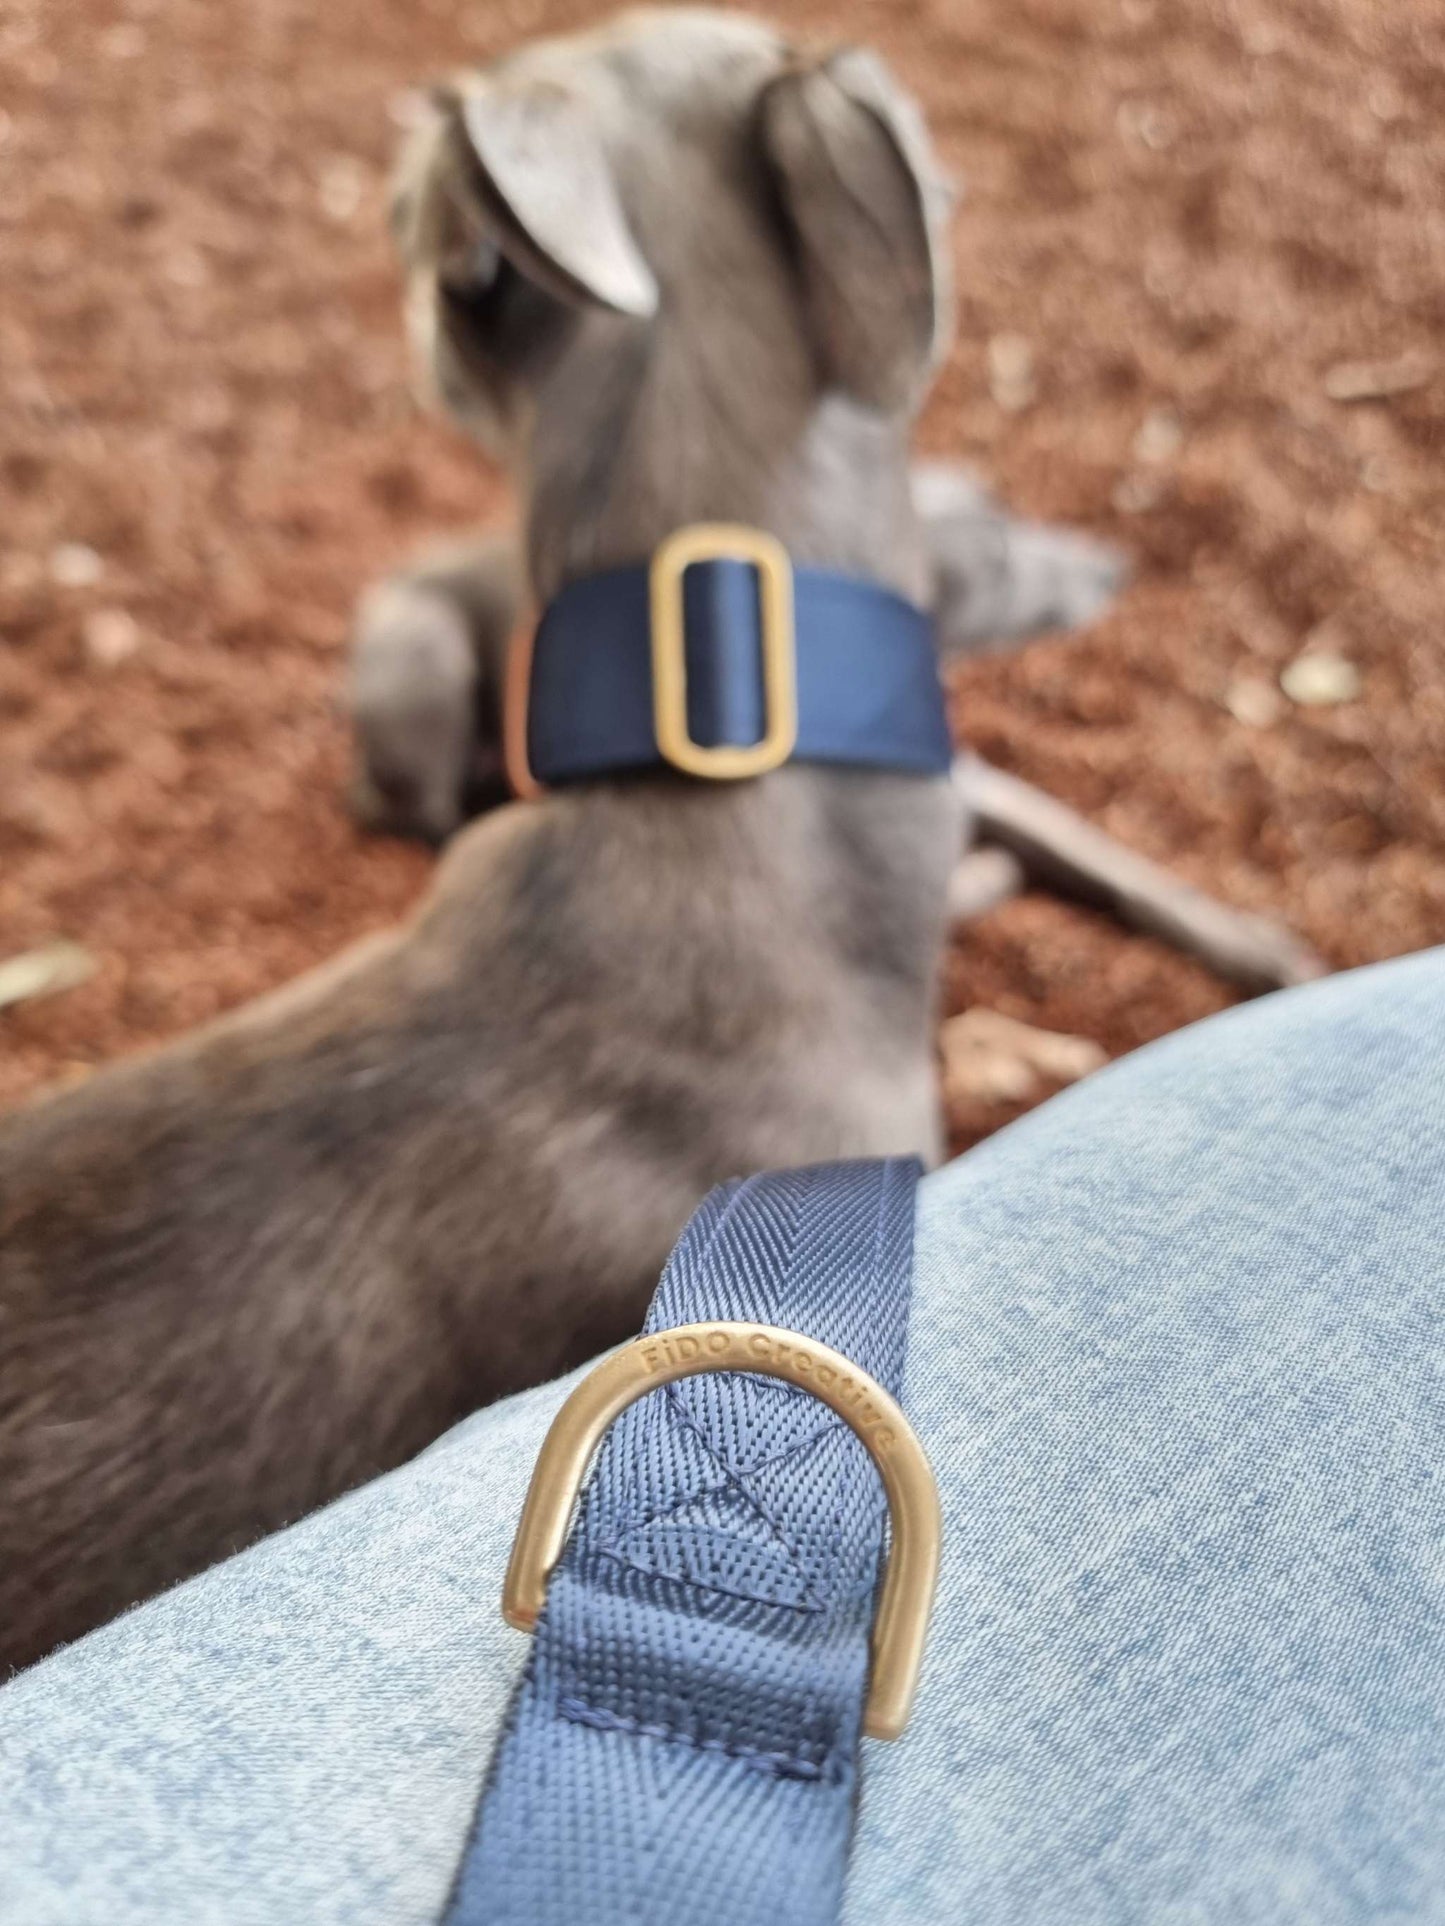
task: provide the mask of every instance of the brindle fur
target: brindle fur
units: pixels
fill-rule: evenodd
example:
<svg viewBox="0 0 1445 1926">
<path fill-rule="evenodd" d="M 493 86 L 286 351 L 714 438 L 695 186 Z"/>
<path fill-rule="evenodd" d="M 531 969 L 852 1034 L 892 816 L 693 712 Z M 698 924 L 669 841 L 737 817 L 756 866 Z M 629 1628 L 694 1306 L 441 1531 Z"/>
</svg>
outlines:
<svg viewBox="0 0 1445 1926">
<path fill-rule="evenodd" d="M 671 1240 L 708 1185 L 763 1165 L 938 1148 L 931 1036 L 946 881 L 960 842 L 959 805 L 950 784 L 796 766 L 732 788 L 662 779 L 596 786 L 493 812 L 456 838 L 411 923 L 176 1046 L 19 1112 L 0 1125 L 0 1657 L 17 1665 L 416 1451 L 474 1406 L 554 1372 L 635 1328 Z M 507 453 L 524 507 L 530 589 L 540 601 L 575 574 L 642 558 L 679 523 L 722 518 L 768 527 L 804 562 L 848 568 L 919 596 L 926 568 L 906 477 L 908 427 L 945 330 L 937 194 L 918 116 L 876 63 L 854 54 L 814 60 L 745 18 L 671 9 L 523 53 L 441 91 L 407 161 L 397 209 L 414 325 L 442 396 Z M 574 195 L 588 243 L 559 245 L 550 211 Z"/>
</svg>

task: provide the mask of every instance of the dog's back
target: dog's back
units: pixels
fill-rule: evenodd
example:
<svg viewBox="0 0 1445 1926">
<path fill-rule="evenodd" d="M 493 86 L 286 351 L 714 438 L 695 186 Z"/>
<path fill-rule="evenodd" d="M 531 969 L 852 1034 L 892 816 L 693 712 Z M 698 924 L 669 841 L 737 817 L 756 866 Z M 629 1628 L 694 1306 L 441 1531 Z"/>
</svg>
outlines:
<svg viewBox="0 0 1445 1926">
<path fill-rule="evenodd" d="M 15 1116 L 0 1132 L 0 1658 L 20 1661 L 409 1454 L 471 1406 L 549 1373 L 634 1328 L 663 1255 L 698 1196 L 719 1178 L 764 1165 L 936 1147 L 929 1019 L 957 814 L 946 783 L 797 766 L 741 786 L 658 779 L 582 788 L 498 813 L 459 838 L 415 924 L 188 1042 Z M 541 47 L 443 90 L 407 165 L 397 211 L 413 325 L 440 389 L 464 419 L 507 449 L 525 488 L 533 591 L 542 601 L 574 575 L 645 556 L 678 522 L 715 517 L 769 527 L 801 561 L 844 567 L 917 595 L 924 567 L 905 472 L 908 423 L 931 368 L 943 312 L 929 163 L 915 114 L 871 61 L 809 61 L 736 16 L 636 15 L 604 33 Z"/>
</svg>

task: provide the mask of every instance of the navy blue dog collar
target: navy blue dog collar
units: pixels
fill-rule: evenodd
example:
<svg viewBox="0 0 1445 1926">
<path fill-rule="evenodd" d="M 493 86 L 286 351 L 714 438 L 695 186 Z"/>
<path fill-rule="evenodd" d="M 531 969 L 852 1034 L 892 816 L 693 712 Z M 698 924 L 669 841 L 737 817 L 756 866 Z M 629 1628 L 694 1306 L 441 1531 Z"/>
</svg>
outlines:
<svg viewBox="0 0 1445 1926">
<path fill-rule="evenodd" d="M 754 776 L 794 759 L 938 777 L 949 769 L 952 752 L 931 621 L 915 604 L 875 583 L 819 569 L 794 567 L 782 545 L 759 531 L 720 524 L 681 529 L 660 546 L 649 565 L 617 569 L 572 582 L 545 609 L 526 655 L 514 667 L 508 705 L 508 763 L 518 792 L 666 767 L 713 780 Z"/>
</svg>

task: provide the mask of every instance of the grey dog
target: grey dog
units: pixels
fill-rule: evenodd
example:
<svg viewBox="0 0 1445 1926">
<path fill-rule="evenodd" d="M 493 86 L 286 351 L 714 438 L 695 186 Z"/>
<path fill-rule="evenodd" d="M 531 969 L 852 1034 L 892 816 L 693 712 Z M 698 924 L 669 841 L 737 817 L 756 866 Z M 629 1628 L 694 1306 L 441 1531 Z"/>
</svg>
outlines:
<svg viewBox="0 0 1445 1926">
<path fill-rule="evenodd" d="M 963 835 L 959 784 L 796 764 L 750 783 L 598 783 L 490 812 L 455 837 L 411 922 L 174 1046 L 23 1110 L 0 1125 L 0 1659 L 18 1664 L 408 1456 L 478 1404 L 560 1370 L 635 1329 L 668 1247 L 705 1189 L 736 1172 L 817 1159 L 939 1150 L 932 1030 L 947 888 Z M 539 605 L 576 575 L 643 558 L 679 524 L 718 518 L 771 530 L 799 561 L 855 572 L 922 600 L 937 589 L 908 471 L 909 427 L 949 330 L 942 192 L 919 113 L 875 60 L 851 51 L 816 58 L 742 16 L 670 10 L 532 48 L 436 90 L 402 166 L 396 220 L 418 353 L 446 406 L 505 456 L 518 482 L 527 586 Z"/>
</svg>

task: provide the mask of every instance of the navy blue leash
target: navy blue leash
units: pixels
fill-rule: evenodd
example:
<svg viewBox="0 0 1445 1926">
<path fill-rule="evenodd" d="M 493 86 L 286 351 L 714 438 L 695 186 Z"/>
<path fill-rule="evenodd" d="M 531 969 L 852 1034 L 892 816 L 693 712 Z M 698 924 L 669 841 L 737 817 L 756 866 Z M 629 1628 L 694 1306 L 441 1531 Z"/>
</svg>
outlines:
<svg viewBox="0 0 1445 1926">
<path fill-rule="evenodd" d="M 909 601 L 876 583 L 814 568 L 791 570 L 798 732 L 791 759 L 938 776 L 949 770 L 952 752 L 931 619 Z M 544 612 L 532 644 L 526 739 L 531 776 L 546 786 L 666 766 L 656 737 L 648 569 L 639 565 L 589 576 L 564 587 Z M 758 581 L 748 562 L 709 558 L 687 568 L 683 586 L 688 734 L 700 747 L 753 744 L 767 728 Z"/>
<path fill-rule="evenodd" d="M 531 1655 L 492 1765 L 446 1918 L 448 1926 L 826 1926 L 838 1920 L 856 1793 L 858 1746 L 886 1508 L 877 1474 L 862 1444 L 841 1418 L 804 1391 L 769 1378 L 732 1373 L 689 1378 L 651 1392 L 617 1419 L 602 1445 L 566 1550 L 551 1579 Z M 904 1360 L 918 1164 L 902 1158 L 769 1174 L 723 1185 L 701 1204 L 671 1257 L 648 1316 L 648 1333 L 712 1319 L 777 1325 L 829 1344 L 898 1395 Z"/>
</svg>

